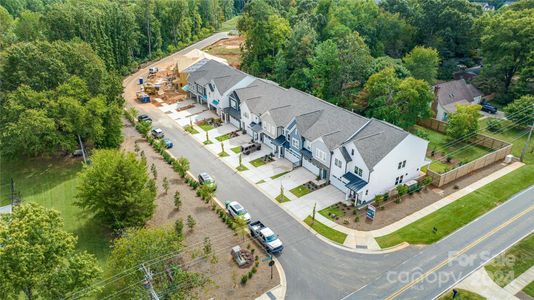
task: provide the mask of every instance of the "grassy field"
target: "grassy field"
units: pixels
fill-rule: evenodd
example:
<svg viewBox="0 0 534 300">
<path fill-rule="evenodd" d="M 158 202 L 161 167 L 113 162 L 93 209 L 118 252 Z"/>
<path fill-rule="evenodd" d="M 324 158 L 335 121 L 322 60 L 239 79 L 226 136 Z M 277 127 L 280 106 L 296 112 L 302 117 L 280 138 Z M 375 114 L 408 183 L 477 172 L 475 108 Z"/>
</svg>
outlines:
<svg viewBox="0 0 534 300">
<path fill-rule="evenodd" d="M 236 167 L 236 170 L 239 171 L 239 172 L 248 170 L 248 169 L 247 167 L 243 165 L 238 165 L 240 166 Z"/>
<path fill-rule="evenodd" d="M 17 191 L 20 191 L 23 202 L 34 202 L 49 208 L 57 209 L 63 218 L 66 230 L 78 236 L 78 249 L 87 251 L 95 255 L 102 266 L 109 252 L 109 246 L 106 232 L 79 208 L 73 204 L 76 191 L 77 179 L 76 175 L 82 168 L 81 162 L 77 160 L 68 160 L 56 159 L 52 160 L 42 159 L 31 159 L 26 160 L 12 160 L 0 162 L 0 196 L 4 205 L 9 194 L 9 178 L 13 177 Z"/>
<path fill-rule="evenodd" d="M 236 16 L 222 23 L 221 27 L 220 27 L 219 31 L 224 32 L 232 30 L 235 30 L 237 27 L 237 23 L 240 17 L 241 16 Z"/>
<path fill-rule="evenodd" d="M 499 286 L 504 287 L 531 267 L 534 266 L 534 234 L 532 234 L 521 241 L 496 258 L 490 263 L 485 266 L 486 271 L 490 274 L 490 276 Z"/>
<path fill-rule="evenodd" d="M 199 132 L 193 127 L 189 125 L 186 125 L 184 128 L 185 131 L 190 133 L 191 134 L 198 134 Z"/>
<path fill-rule="evenodd" d="M 317 232 L 327 238 L 339 244 L 343 244 L 347 236 L 348 235 L 344 233 L 331 228 L 315 220 L 312 225 L 312 218 L 313 217 L 309 216 L 304 220 L 305 223 L 311 227 Z"/>
<path fill-rule="evenodd" d="M 229 139 L 230 138 L 230 134 L 226 134 L 219 136 L 215 138 L 217 141 L 221 142 Z"/>
<path fill-rule="evenodd" d="M 447 163 L 447 156 L 450 152 L 453 161 L 467 163 L 483 156 L 491 152 L 491 149 L 476 145 L 472 145 L 464 142 L 454 143 L 452 139 L 445 134 L 419 126 L 415 126 L 415 131 L 425 131 L 428 135 L 429 144 L 428 149 L 432 150 L 436 150 L 435 156 L 430 158 L 433 161 L 430 165 L 430 169 L 439 173 L 443 173 L 454 168 L 457 165 L 452 163 Z M 442 154 L 443 149 L 446 149 L 446 154 Z"/>
<path fill-rule="evenodd" d="M 329 219 L 333 221 L 335 221 L 336 220 L 332 218 L 331 215 L 334 214 L 338 217 L 343 217 L 345 214 L 346 213 L 342 210 L 338 208 L 337 204 L 333 204 L 335 205 L 330 206 L 319 211 L 320 214 Z"/>
<path fill-rule="evenodd" d="M 486 299 L 486 298 L 478 294 L 462 289 L 455 289 L 459 292 L 456 298 L 454 298 L 456 300 L 481 300 Z M 439 296 L 438 300 L 446 300 L 453 299 L 453 297 L 453 293 L 452 290 L 448 291 L 440 297 Z"/>
<path fill-rule="evenodd" d="M 221 152 L 217 155 L 220 157 L 226 157 L 230 155 L 228 153 L 224 151 L 225 152 Z"/>
<path fill-rule="evenodd" d="M 290 190 L 291 193 L 300 198 L 301 197 L 311 192 L 306 186 L 302 185 L 300 185 Z"/>
<path fill-rule="evenodd" d="M 528 128 L 517 128 L 509 127 L 510 123 L 509 121 L 503 121 L 503 129 L 497 133 L 493 133 L 485 129 L 489 120 L 488 118 L 479 121 L 479 128 L 483 129 L 482 132 L 484 134 L 501 140 L 513 143 L 512 154 L 517 157 L 519 157 L 527 139 L 528 135 Z M 525 156 L 524 162 L 528 164 L 534 164 L 534 141 L 531 141 L 529 148 Z"/>
<path fill-rule="evenodd" d="M 198 125 L 201 129 L 207 132 L 208 131 L 214 129 L 214 126 L 206 123 L 207 124 Z"/>
<path fill-rule="evenodd" d="M 470 222 L 505 201 L 513 195 L 528 187 L 534 183 L 534 165 L 526 165 L 465 196 L 421 219 L 390 234 L 380 237 L 376 239 L 379 244 L 382 248 L 392 247 L 405 241 L 412 244 L 429 244 L 437 241 Z M 432 232 L 433 226 L 439 230 L 435 233 Z"/>
</svg>

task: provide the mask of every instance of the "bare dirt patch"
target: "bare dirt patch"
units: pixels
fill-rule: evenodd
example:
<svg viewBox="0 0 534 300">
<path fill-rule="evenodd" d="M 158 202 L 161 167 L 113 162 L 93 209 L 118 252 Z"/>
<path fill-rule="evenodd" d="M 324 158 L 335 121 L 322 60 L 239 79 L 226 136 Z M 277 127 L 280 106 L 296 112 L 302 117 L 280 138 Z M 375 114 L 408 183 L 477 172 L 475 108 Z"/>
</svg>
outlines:
<svg viewBox="0 0 534 300">
<path fill-rule="evenodd" d="M 427 189 L 420 192 L 405 196 L 399 204 L 395 203 L 393 199 L 388 200 L 383 203 L 384 210 L 378 209 L 373 221 L 366 219 L 366 209 L 356 210 L 354 207 L 341 205 L 341 208 L 346 215 L 338 218 L 335 222 L 346 227 L 358 230 L 369 231 L 379 229 L 396 222 L 407 216 L 412 214 L 437 201 L 483 178 L 500 169 L 504 166 L 502 163 L 496 163 L 472 173 L 468 176 L 459 179 L 438 189 L 430 185 Z M 356 215 L 360 221 L 355 222 Z"/>
<path fill-rule="evenodd" d="M 204 50 L 209 53 L 216 56 L 226 59 L 230 65 L 236 68 L 240 68 L 241 60 L 241 46 L 244 41 L 244 37 L 238 36 L 234 36 L 227 39 L 221 40 L 205 48 Z"/>
<path fill-rule="evenodd" d="M 150 146 L 129 123 L 125 121 L 124 133 L 125 139 L 121 149 L 134 152 L 136 142 L 140 152 L 144 151 L 149 169 L 152 163 L 156 166 L 158 194 L 156 201 L 156 209 L 152 219 L 148 222 L 148 226 L 173 226 L 176 219 L 180 218 L 184 220 L 185 249 L 180 261 L 191 271 L 202 272 L 213 281 L 201 293 L 201 299 L 254 299 L 280 283 L 278 272 L 274 269 L 272 281 L 270 277 L 270 269 L 266 262 L 261 262 L 261 258 L 266 257 L 266 253 L 247 237 L 244 241 L 223 223 L 212 209 L 210 205 L 203 202 L 195 193 L 163 159 L 160 155 L 153 150 Z M 240 269 L 230 256 L 231 246 L 240 245 L 242 249 L 249 249 L 259 256 L 259 262 L 256 273 L 247 281 L 246 285 L 241 285 L 240 281 L 242 276 L 251 270 L 254 264 L 248 268 Z M 182 203 L 180 210 L 176 210 L 174 206 L 174 194 L 176 190 L 180 192 Z M 208 236 L 213 249 L 210 254 L 204 255 L 204 240 Z M 187 228 L 186 223 L 188 215 L 192 215 L 196 223 L 192 231 Z M 165 193 L 163 186 L 163 180 L 166 176 L 170 183 L 169 191 Z"/>
</svg>

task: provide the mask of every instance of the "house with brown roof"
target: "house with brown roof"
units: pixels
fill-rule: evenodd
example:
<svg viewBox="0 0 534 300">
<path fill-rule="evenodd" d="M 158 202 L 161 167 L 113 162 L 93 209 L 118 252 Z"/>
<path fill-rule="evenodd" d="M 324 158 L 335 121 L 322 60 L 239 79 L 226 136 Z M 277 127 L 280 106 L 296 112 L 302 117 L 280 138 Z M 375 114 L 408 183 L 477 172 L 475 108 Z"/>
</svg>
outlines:
<svg viewBox="0 0 534 300">
<path fill-rule="evenodd" d="M 443 121 L 447 121 L 449 114 L 456 111 L 456 105 L 475 104 L 479 104 L 483 98 L 483 93 L 471 84 L 468 83 L 463 79 L 441 83 L 434 86 L 435 100 L 432 105 L 432 109 L 436 114 L 436 119 Z"/>
</svg>

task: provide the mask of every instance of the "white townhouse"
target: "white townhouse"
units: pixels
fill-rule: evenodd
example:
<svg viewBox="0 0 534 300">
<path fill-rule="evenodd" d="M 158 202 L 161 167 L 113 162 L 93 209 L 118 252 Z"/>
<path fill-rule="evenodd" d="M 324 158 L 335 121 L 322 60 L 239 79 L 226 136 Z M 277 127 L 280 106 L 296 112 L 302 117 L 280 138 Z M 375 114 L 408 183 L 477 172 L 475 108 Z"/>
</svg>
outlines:
<svg viewBox="0 0 534 300">
<path fill-rule="evenodd" d="M 211 93 L 210 83 L 216 96 L 224 99 L 223 93 L 228 99 L 228 105 L 224 104 L 221 109 L 226 121 L 230 122 L 251 136 L 254 141 L 261 142 L 271 149 L 274 156 L 285 158 L 292 162 L 295 167 L 302 166 L 322 180 L 330 183 L 345 193 L 347 199 L 353 200 L 356 205 L 362 205 L 373 200 L 375 195 L 384 193 L 407 181 L 417 178 L 421 175 L 421 168 L 429 163 L 425 158 L 428 142 L 384 121 L 366 118 L 293 88 L 286 89 L 271 81 L 234 75 L 220 81 L 221 72 L 208 70 L 219 68 L 211 66 L 207 68 L 199 68 L 190 74 L 190 85 L 201 86 L 192 95 L 203 95 L 202 87 L 207 86 Z M 209 100 L 211 96 L 206 96 L 206 101 L 209 106 Z"/>
</svg>

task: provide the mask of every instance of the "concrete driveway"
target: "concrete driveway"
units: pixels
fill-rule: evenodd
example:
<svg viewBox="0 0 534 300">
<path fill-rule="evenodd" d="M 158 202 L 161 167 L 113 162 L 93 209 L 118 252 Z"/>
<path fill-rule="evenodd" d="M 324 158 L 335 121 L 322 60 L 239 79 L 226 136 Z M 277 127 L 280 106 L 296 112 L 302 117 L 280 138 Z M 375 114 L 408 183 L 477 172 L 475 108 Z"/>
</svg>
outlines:
<svg viewBox="0 0 534 300">
<path fill-rule="evenodd" d="M 352 299 L 382 299 L 386 295 L 404 288 L 407 278 L 417 278 L 423 274 L 434 274 L 437 266 L 453 251 L 465 250 L 471 243 L 489 235 L 492 237 L 468 250 L 470 254 L 488 253 L 492 255 L 506 248 L 525 235 L 534 230 L 534 215 L 533 211 L 517 219 L 518 211 L 524 211 L 532 205 L 533 187 L 528 192 L 515 197 L 438 243 L 428 247 L 410 247 L 394 253 L 365 254 L 355 253 L 335 247 L 319 239 L 258 190 L 255 185 L 246 181 L 233 169 L 217 158 L 207 149 L 177 127 L 177 122 L 151 104 L 140 104 L 135 101 L 136 79 L 147 74 L 148 67 L 140 70 L 124 80 L 124 96 L 128 104 L 137 108 L 139 112 L 150 115 L 154 121 L 154 125 L 165 130 L 167 136 L 176 141 L 175 147 L 170 150 L 176 156 L 184 156 L 189 159 L 192 173 L 197 174 L 205 171 L 215 176 L 218 183 L 217 196 L 221 199 L 231 199 L 236 200 L 245 205 L 253 217 L 261 220 L 279 234 L 285 245 L 284 253 L 280 255 L 279 260 L 283 267 L 287 278 L 287 290 L 286 299 L 339 299 L 348 295 Z M 455 283 L 461 280 L 463 274 L 474 271 L 489 260 L 478 259 L 468 266 L 460 266 L 456 263 L 452 263 L 453 268 L 447 269 L 449 276 L 445 284 L 437 284 L 425 281 L 419 290 L 408 288 L 409 293 L 401 294 L 399 298 L 414 299 L 429 299 L 446 290 Z M 194 48 L 204 48 L 227 34 L 216 34 L 152 65 L 162 68 L 173 63 L 173 58 Z M 392 270 L 405 277 L 387 277 Z M 216 249 L 229 252 L 231 249 Z M 512 218 L 514 222 L 507 224 Z"/>
</svg>

